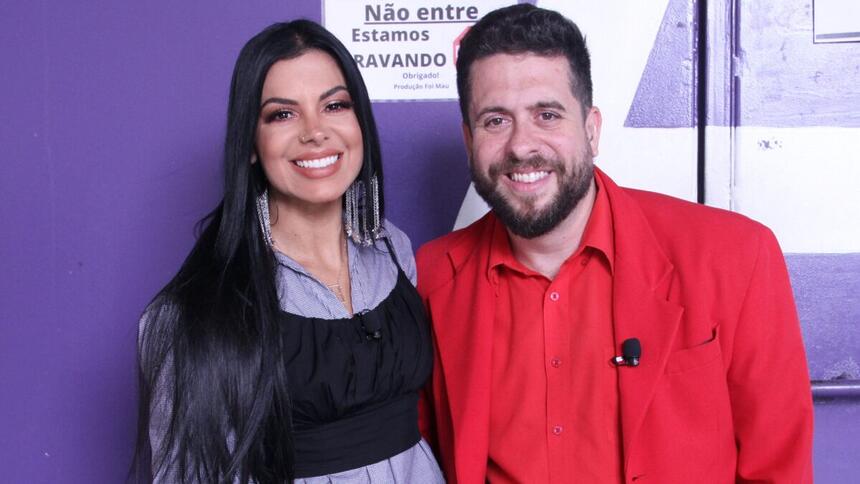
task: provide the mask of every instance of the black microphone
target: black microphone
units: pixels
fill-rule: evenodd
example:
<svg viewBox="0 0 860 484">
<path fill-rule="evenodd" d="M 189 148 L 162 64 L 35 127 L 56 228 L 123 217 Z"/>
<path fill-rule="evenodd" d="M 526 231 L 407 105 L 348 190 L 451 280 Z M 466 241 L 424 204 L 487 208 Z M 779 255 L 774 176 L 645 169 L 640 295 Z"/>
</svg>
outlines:
<svg viewBox="0 0 860 484">
<path fill-rule="evenodd" d="M 361 326 L 367 340 L 380 340 L 382 337 L 382 323 L 376 311 L 369 311 L 364 313 L 359 314 L 359 318 L 361 321 Z"/>
<path fill-rule="evenodd" d="M 641 346 L 640 341 L 636 338 L 630 338 L 623 341 L 622 346 L 622 355 L 614 357 L 612 361 L 616 366 L 632 366 L 634 367 L 639 365 L 641 356 Z"/>
</svg>

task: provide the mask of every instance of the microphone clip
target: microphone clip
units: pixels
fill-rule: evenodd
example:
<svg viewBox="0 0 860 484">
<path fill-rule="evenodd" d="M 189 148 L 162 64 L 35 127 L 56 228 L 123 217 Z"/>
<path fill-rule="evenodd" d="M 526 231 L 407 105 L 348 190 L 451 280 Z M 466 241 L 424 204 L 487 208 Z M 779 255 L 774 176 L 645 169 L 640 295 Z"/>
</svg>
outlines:
<svg viewBox="0 0 860 484">
<path fill-rule="evenodd" d="M 361 322 L 361 328 L 365 335 L 366 341 L 377 341 L 382 339 L 382 323 L 376 313 L 372 311 L 366 311 L 358 315 Z"/>
<path fill-rule="evenodd" d="M 616 356 L 610 361 L 616 366 L 628 366 L 635 367 L 640 364 L 641 352 L 641 346 L 640 341 L 636 338 L 628 338 L 622 344 L 622 355 Z"/>
<path fill-rule="evenodd" d="M 370 330 L 365 328 L 364 330 L 365 332 L 365 336 L 368 341 L 375 340 L 379 340 L 382 338 L 382 334 L 381 330 L 377 329 L 375 330 Z"/>
</svg>

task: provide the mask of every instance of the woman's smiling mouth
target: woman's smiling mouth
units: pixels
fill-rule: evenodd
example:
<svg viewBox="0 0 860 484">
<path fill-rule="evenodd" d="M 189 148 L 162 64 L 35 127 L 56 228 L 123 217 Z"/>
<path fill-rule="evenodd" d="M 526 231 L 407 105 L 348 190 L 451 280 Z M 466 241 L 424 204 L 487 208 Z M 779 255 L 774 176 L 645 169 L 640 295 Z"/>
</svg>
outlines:
<svg viewBox="0 0 860 484">
<path fill-rule="evenodd" d="M 294 160 L 294 163 L 301 168 L 315 169 L 319 169 L 328 167 L 335 163 L 339 158 L 341 154 L 332 155 L 314 159 L 304 159 Z"/>
</svg>

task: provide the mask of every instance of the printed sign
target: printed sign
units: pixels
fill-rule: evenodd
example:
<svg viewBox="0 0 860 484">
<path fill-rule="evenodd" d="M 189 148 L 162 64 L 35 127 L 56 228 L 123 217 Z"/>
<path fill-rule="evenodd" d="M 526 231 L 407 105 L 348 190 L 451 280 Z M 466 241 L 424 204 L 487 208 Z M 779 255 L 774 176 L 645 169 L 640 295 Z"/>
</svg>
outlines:
<svg viewBox="0 0 860 484">
<path fill-rule="evenodd" d="M 344 43 L 359 65 L 372 101 L 401 100 L 448 100 L 457 98 L 455 62 L 460 39 L 475 22 L 488 12 L 514 3 L 510 1 L 475 0 L 456 3 L 438 0 L 420 0 L 385 2 L 346 0 L 323 0 L 323 21 L 325 26 Z"/>
<path fill-rule="evenodd" d="M 814 37 L 815 43 L 847 42 L 860 42 L 860 3 L 855 0 L 816 0 L 813 4 L 813 15 Z"/>
</svg>

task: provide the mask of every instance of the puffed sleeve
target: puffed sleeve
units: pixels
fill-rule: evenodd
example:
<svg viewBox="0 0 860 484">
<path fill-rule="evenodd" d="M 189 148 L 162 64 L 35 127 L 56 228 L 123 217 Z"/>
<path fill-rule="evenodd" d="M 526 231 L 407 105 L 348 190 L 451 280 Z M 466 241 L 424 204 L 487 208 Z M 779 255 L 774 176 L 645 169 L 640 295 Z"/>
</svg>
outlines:
<svg viewBox="0 0 860 484">
<path fill-rule="evenodd" d="M 165 345 L 165 332 L 159 326 L 165 314 L 170 311 L 170 307 L 155 302 L 146 309 L 139 322 L 138 346 L 140 366 L 142 371 L 144 388 L 140 389 L 143 400 L 140 404 L 148 409 L 148 435 L 151 459 L 151 471 L 154 483 L 169 483 L 181 481 L 175 471 L 176 453 L 174 447 L 166 442 L 173 410 L 173 370 L 172 359 Z"/>
</svg>

